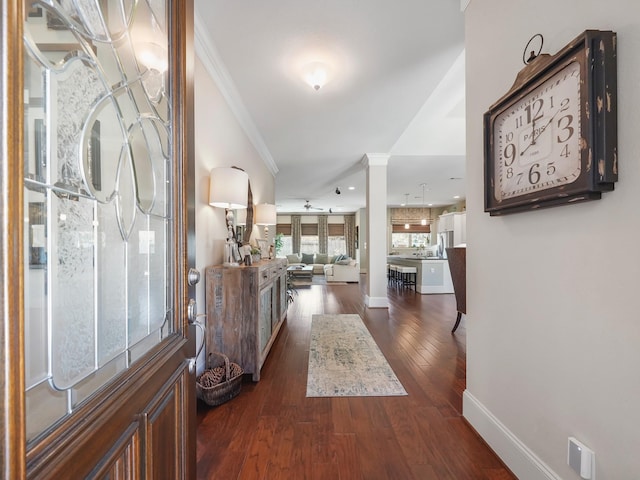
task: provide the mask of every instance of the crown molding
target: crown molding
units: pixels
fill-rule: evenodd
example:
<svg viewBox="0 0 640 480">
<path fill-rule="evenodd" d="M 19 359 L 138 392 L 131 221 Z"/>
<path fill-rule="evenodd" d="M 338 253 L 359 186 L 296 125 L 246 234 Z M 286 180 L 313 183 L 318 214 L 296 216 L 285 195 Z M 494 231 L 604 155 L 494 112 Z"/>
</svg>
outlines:
<svg viewBox="0 0 640 480">
<path fill-rule="evenodd" d="M 201 20 L 202 16 L 198 14 L 198 8 L 196 4 L 194 17 L 195 35 L 195 53 L 202 62 L 245 133 L 270 172 L 275 177 L 279 170 L 252 118 L 245 106 L 215 46 L 208 35 L 207 30 Z"/>
</svg>

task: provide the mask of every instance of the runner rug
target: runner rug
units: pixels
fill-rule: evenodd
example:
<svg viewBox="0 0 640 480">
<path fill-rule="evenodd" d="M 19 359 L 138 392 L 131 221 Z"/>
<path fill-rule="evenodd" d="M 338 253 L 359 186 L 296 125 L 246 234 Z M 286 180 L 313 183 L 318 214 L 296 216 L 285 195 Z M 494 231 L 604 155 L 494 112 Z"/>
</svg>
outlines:
<svg viewBox="0 0 640 480">
<path fill-rule="evenodd" d="M 407 394 L 358 314 L 340 315 L 313 315 L 312 320 L 306 397 L 373 396 L 398 396 Z"/>
</svg>

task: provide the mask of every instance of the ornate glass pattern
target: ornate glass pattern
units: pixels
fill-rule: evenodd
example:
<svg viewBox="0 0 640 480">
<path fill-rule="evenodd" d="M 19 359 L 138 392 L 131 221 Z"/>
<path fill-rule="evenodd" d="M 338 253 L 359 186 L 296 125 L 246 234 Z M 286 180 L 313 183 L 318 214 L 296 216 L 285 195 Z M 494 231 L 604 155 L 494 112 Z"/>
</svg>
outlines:
<svg viewBox="0 0 640 480">
<path fill-rule="evenodd" d="M 25 202 L 25 335 L 28 439 L 32 439 L 72 411 L 79 404 L 174 330 L 170 320 L 172 307 L 169 255 L 171 248 L 171 115 L 166 88 L 168 61 L 166 0 L 44 0 L 30 4 L 40 15 L 30 15 L 25 23 Z"/>
</svg>

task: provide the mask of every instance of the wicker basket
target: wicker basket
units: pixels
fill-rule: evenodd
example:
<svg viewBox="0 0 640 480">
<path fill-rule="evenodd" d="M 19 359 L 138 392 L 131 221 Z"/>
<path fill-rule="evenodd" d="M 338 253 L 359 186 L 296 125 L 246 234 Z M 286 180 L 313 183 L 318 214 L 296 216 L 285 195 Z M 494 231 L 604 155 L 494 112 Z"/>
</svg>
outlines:
<svg viewBox="0 0 640 480">
<path fill-rule="evenodd" d="M 241 389 L 242 382 L 243 370 L 238 364 L 229 361 L 227 356 L 218 352 L 210 352 L 208 360 L 208 367 L 196 380 L 197 396 L 206 403 L 211 406 L 216 406 L 224 403 L 238 395 Z"/>
</svg>

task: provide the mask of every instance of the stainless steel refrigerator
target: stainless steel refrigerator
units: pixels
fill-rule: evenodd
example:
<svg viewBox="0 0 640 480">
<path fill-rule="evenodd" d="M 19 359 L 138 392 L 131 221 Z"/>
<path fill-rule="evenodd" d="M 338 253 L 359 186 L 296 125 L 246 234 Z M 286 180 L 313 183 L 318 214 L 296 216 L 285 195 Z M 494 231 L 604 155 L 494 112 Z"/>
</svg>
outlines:
<svg viewBox="0 0 640 480">
<path fill-rule="evenodd" d="M 454 231 L 447 231 L 438 233 L 437 240 L 437 249 L 439 258 L 447 259 L 446 253 L 446 249 L 454 246 L 453 239 L 455 238 L 453 237 Z"/>
</svg>

